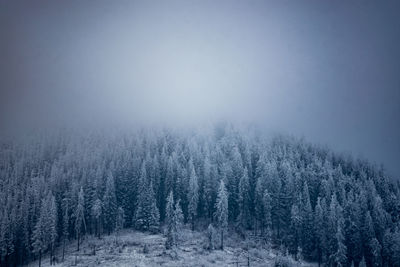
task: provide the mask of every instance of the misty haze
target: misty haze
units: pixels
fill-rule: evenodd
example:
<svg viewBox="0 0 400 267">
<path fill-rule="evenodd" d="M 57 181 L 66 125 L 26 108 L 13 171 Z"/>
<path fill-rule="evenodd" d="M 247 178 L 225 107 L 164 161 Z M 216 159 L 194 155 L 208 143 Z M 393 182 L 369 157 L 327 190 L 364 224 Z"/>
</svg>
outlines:
<svg viewBox="0 0 400 267">
<path fill-rule="evenodd" d="M 400 266 L 400 5 L 398 1 L 257 1 L 157 1 L 105 1 L 19 1 L 3 0 L 0 6 L 0 266 L 349 266 Z"/>
</svg>

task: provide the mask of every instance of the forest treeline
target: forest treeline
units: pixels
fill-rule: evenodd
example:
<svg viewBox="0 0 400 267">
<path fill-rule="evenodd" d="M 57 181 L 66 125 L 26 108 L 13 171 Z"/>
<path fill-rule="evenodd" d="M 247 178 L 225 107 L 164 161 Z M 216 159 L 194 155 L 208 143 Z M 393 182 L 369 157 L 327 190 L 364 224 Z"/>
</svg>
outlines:
<svg viewBox="0 0 400 267">
<path fill-rule="evenodd" d="M 286 250 L 289 254 L 329 266 L 400 266 L 400 183 L 392 179 L 383 170 L 363 160 L 337 154 L 326 148 L 313 145 L 301 139 L 285 136 L 267 138 L 248 129 L 243 130 L 227 125 L 219 125 L 205 132 L 144 129 L 130 132 L 93 132 L 86 134 L 38 134 L 23 141 L 3 139 L 0 144 L 0 262 L 2 266 L 19 265 L 41 257 L 44 253 L 54 255 L 55 249 L 74 239 L 80 242 L 85 235 L 101 236 L 126 228 L 155 232 L 166 225 L 168 230 L 167 248 L 173 245 L 181 222 L 195 230 L 203 230 L 211 223 L 218 231 L 222 246 L 224 231 L 236 231 L 244 238 L 255 236 L 274 247 Z"/>
</svg>

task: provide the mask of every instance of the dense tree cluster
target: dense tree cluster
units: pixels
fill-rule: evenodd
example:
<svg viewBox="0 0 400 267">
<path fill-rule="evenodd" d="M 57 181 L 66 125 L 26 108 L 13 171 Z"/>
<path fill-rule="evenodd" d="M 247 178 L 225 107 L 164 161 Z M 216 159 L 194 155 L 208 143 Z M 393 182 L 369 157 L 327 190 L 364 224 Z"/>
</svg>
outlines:
<svg viewBox="0 0 400 267">
<path fill-rule="evenodd" d="M 361 160 L 355 160 L 349 156 L 338 155 L 328 150 L 291 137 L 266 138 L 249 130 L 242 130 L 226 125 L 219 125 L 211 130 L 199 132 L 164 130 L 141 130 L 128 133 L 124 132 L 77 134 L 41 134 L 23 141 L 2 140 L 0 144 L 0 261 L 2 265 L 25 263 L 46 253 L 53 255 L 55 246 L 64 246 L 68 240 L 77 239 L 79 243 L 88 234 L 99 236 L 117 231 L 124 227 L 131 227 L 145 231 L 156 231 L 164 224 L 167 229 L 167 247 L 175 246 L 180 225 L 186 222 L 193 229 L 204 229 L 211 224 L 216 228 L 221 248 L 226 230 L 236 231 L 245 239 L 251 234 L 259 236 L 272 246 L 285 248 L 292 256 L 335 266 L 346 266 L 364 264 L 368 266 L 400 266 L 400 185 L 390 179 L 383 170 Z M 210 226 L 210 236 L 214 229 Z"/>
</svg>

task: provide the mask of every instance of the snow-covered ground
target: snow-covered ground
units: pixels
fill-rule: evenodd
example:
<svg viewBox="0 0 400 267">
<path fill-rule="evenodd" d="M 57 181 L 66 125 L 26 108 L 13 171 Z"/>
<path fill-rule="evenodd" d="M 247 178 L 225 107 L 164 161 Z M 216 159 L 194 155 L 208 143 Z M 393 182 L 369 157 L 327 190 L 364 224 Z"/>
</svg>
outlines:
<svg viewBox="0 0 400 267">
<path fill-rule="evenodd" d="M 278 252 L 266 248 L 261 244 L 251 240 L 243 241 L 235 235 L 230 234 L 226 241 L 225 250 L 212 250 L 210 251 L 206 249 L 206 237 L 204 233 L 200 232 L 193 232 L 184 228 L 181 235 L 182 237 L 179 244 L 176 249 L 168 250 L 165 249 L 165 237 L 161 234 L 152 234 L 139 232 L 131 230 L 123 230 L 116 239 L 115 235 L 104 236 L 100 239 L 93 237 L 86 237 L 82 244 L 79 252 L 76 251 L 76 241 L 67 245 L 65 260 L 61 262 L 62 251 L 60 247 L 55 254 L 59 262 L 55 266 L 139 266 L 168 266 L 172 267 L 185 266 L 249 266 L 274 266 Z M 42 260 L 42 266 L 50 266 L 50 260 L 48 256 L 44 256 Z M 313 266 L 312 264 L 296 262 L 292 260 L 292 266 Z M 30 266 L 38 266 L 38 260 L 28 265 Z M 95 255 L 93 252 L 95 247 Z"/>
</svg>

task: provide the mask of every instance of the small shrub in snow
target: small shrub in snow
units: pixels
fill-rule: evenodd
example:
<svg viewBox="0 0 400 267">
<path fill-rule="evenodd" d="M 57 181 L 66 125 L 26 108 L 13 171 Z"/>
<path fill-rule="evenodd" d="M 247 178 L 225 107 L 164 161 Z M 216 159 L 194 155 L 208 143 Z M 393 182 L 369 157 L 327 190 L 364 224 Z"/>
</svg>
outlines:
<svg viewBox="0 0 400 267">
<path fill-rule="evenodd" d="M 149 232 L 153 234 L 156 234 L 160 232 L 160 230 L 158 226 L 150 226 L 149 228 Z"/>
<path fill-rule="evenodd" d="M 246 248 L 245 248 L 246 250 L 252 248 L 258 248 L 259 246 L 255 240 L 250 239 L 246 241 Z"/>
<path fill-rule="evenodd" d="M 264 256 L 264 254 L 262 254 L 266 252 L 260 251 L 260 250 L 256 248 L 253 248 L 249 250 L 249 252 L 253 258 L 263 258 Z"/>
<path fill-rule="evenodd" d="M 290 258 L 286 256 L 278 255 L 275 260 L 274 265 L 276 267 L 295 267 L 296 265 Z"/>
<path fill-rule="evenodd" d="M 143 248 L 143 252 L 144 254 L 148 254 L 149 253 L 149 249 L 147 244 L 144 244 Z"/>
<path fill-rule="evenodd" d="M 178 252 L 176 248 L 177 247 L 173 247 L 170 251 L 169 249 L 169 253 L 168 253 L 171 259 L 173 260 L 177 260 L 178 258 Z"/>
</svg>

